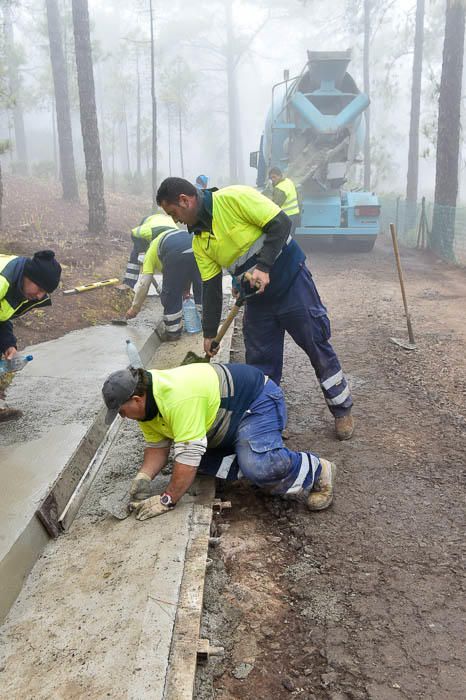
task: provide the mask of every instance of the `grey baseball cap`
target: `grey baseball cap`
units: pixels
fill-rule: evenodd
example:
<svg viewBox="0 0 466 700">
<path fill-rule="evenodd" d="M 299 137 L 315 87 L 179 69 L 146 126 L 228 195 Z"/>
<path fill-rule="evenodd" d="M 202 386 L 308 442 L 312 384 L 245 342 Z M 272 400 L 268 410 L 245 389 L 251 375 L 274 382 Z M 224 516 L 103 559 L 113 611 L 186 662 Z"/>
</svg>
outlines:
<svg viewBox="0 0 466 700">
<path fill-rule="evenodd" d="M 108 409 L 105 418 L 105 424 L 110 425 L 115 418 L 121 406 L 132 396 L 137 385 L 137 372 L 132 368 L 116 371 L 109 375 L 104 384 L 102 390 L 104 401 Z"/>
</svg>

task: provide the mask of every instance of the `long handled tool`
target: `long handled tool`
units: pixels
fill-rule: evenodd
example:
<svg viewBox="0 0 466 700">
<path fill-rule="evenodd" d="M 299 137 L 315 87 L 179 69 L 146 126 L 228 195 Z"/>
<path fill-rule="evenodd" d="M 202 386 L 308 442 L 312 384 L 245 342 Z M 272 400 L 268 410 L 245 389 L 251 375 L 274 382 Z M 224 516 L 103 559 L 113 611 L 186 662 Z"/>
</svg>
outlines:
<svg viewBox="0 0 466 700">
<path fill-rule="evenodd" d="M 415 341 L 410 315 L 409 315 L 407 299 L 405 288 L 400 256 L 397 239 L 396 228 L 394 224 L 390 222 L 390 229 L 396 262 L 398 273 L 402 296 L 408 331 L 409 342 L 394 338 L 390 338 L 391 342 L 407 350 L 416 350 L 417 348 Z"/>
<path fill-rule="evenodd" d="M 258 292 L 258 288 L 257 285 L 254 292 L 246 293 L 242 290 L 236 299 L 235 303 L 231 309 L 228 315 L 222 324 L 217 334 L 211 344 L 211 350 L 215 350 L 219 346 L 221 341 L 230 327 L 247 299 L 255 296 Z M 181 364 L 182 365 L 203 362 L 210 362 L 211 358 L 207 352 L 203 358 L 192 351 L 189 351 L 186 355 Z M 247 272 L 244 276 L 251 285 L 251 275 Z"/>
<path fill-rule="evenodd" d="M 64 295 L 72 295 L 96 289 L 102 288 L 108 286 L 113 286 L 119 284 L 120 280 L 117 278 L 112 278 L 105 280 L 99 281 L 85 285 L 78 286 L 74 288 L 62 291 Z"/>
</svg>

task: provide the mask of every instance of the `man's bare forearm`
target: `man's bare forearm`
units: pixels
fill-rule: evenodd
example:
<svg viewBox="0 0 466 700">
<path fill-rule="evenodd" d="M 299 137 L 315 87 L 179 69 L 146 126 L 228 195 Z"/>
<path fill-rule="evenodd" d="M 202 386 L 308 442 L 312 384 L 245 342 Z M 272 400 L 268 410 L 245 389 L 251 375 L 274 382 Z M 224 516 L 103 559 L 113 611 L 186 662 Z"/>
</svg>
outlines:
<svg viewBox="0 0 466 700">
<path fill-rule="evenodd" d="M 172 476 L 166 490 L 171 496 L 174 503 L 177 503 L 180 498 L 185 494 L 192 484 L 195 478 L 197 471 L 196 467 L 191 467 L 193 466 L 183 464 L 179 462 L 175 462 L 174 464 Z"/>
<path fill-rule="evenodd" d="M 168 460 L 169 448 L 147 447 L 144 452 L 144 456 L 143 463 L 139 471 L 145 473 L 152 479 L 156 476 L 167 463 Z"/>
</svg>

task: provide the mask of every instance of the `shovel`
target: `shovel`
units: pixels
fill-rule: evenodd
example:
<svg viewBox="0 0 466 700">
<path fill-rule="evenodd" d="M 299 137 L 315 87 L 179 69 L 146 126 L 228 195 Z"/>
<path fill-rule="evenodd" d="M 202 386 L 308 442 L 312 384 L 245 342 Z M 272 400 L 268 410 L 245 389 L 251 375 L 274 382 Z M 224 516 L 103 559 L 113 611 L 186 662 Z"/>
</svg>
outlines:
<svg viewBox="0 0 466 700">
<path fill-rule="evenodd" d="M 211 351 L 219 347 L 221 341 L 230 327 L 247 299 L 255 296 L 260 288 L 260 286 L 256 282 L 255 289 L 252 293 L 245 293 L 244 290 L 241 291 L 228 315 L 222 324 L 216 336 L 212 341 L 211 346 Z M 209 363 L 211 359 L 210 355 L 206 353 L 204 357 L 200 357 L 194 351 L 189 351 L 181 363 L 182 366 L 194 363 L 206 362 Z M 252 277 L 250 273 L 245 273 L 244 276 L 252 288 Z"/>
<path fill-rule="evenodd" d="M 409 342 L 403 339 L 399 339 L 391 337 L 390 341 L 400 347 L 412 351 L 417 349 L 412 326 L 410 314 L 409 314 L 407 298 L 406 294 L 399 250 L 398 246 L 396 228 L 394 224 L 390 223 L 390 229 L 397 268 L 405 314 L 406 319 Z"/>
</svg>

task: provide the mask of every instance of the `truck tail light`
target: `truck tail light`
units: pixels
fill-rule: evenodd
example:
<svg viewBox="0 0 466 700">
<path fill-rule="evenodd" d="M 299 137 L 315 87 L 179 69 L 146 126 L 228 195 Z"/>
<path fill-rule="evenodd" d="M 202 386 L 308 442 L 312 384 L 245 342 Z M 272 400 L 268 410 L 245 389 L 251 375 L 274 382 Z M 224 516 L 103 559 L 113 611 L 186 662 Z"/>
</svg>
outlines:
<svg viewBox="0 0 466 700">
<path fill-rule="evenodd" d="M 367 216 L 376 217 L 380 215 L 381 206 L 377 205 L 368 205 L 364 206 L 359 206 L 355 207 L 355 216 L 358 217 Z"/>
</svg>

